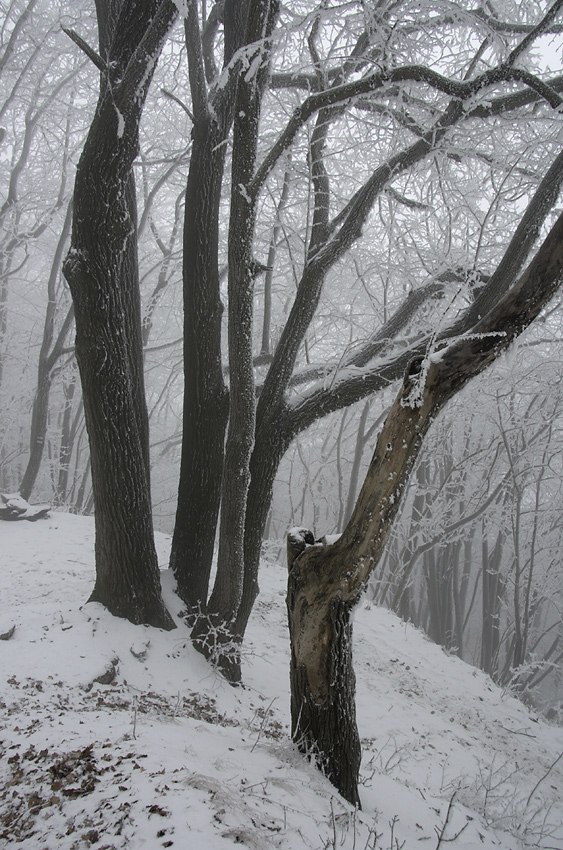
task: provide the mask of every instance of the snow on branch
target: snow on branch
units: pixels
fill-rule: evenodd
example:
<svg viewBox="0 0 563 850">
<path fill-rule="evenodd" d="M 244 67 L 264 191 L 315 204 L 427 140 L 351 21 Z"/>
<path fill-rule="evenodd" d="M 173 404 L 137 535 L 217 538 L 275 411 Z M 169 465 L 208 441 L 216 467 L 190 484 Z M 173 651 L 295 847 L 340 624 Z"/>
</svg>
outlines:
<svg viewBox="0 0 563 850">
<path fill-rule="evenodd" d="M 550 104 L 554 108 L 559 108 L 563 101 L 555 89 L 535 75 L 523 69 L 513 67 L 513 63 L 521 51 L 516 48 L 509 56 L 509 61 L 489 70 L 470 80 L 459 81 L 450 79 L 428 67 L 420 65 L 409 65 L 390 70 L 381 69 L 364 78 L 339 85 L 311 95 L 297 108 L 258 169 L 249 188 L 251 194 L 257 195 L 281 155 L 290 145 L 299 131 L 313 115 L 321 109 L 354 100 L 393 84 L 411 82 L 424 83 L 458 101 L 468 101 L 488 87 L 509 82 L 521 82 Z"/>
</svg>

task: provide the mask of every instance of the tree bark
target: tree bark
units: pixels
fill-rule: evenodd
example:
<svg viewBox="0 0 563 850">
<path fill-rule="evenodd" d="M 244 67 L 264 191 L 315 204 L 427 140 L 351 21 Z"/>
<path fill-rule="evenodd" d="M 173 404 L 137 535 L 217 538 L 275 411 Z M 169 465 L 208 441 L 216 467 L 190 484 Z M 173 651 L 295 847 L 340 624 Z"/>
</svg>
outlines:
<svg viewBox="0 0 563 850">
<path fill-rule="evenodd" d="M 176 578 L 179 593 L 188 606 L 188 617 L 191 622 L 207 613 L 207 599 L 221 499 L 224 459 L 224 446 L 229 400 L 223 377 L 221 338 L 222 305 L 219 276 L 219 210 L 228 137 L 233 123 L 237 80 L 237 65 L 229 68 L 227 85 L 218 88 L 214 96 L 208 94 L 200 32 L 195 4 L 190 4 L 186 21 L 186 41 L 194 116 L 193 143 L 187 186 L 183 250 L 184 342 L 184 408 L 182 450 L 177 508 L 171 555 L 171 566 Z M 225 68 L 243 41 L 246 22 L 246 4 L 227 0 L 224 11 L 225 44 L 224 61 Z"/>
<path fill-rule="evenodd" d="M 96 531 L 96 581 L 90 599 L 104 604 L 114 615 L 168 629 L 175 626 L 162 601 L 151 515 L 148 418 L 144 392 L 140 300 L 137 259 L 135 186 L 131 165 L 137 154 L 139 124 L 154 65 L 178 11 L 171 1 L 144 3 L 128 0 L 120 4 L 98 3 L 101 54 L 107 57 L 107 70 L 101 79 L 101 89 L 96 112 L 77 168 L 71 246 L 63 268 L 72 293 L 76 318 L 76 356 L 81 376 L 86 424 L 89 434 Z"/>
<path fill-rule="evenodd" d="M 336 596 L 323 600 L 321 590 L 315 600 L 315 605 L 322 607 L 323 615 L 317 626 L 318 634 L 324 645 L 321 655 L 323 666 L 322 681 L 320 685 L 317 677 L 309 678 L 310 670 L 299 661 L 301 647 L 291 643 L 290 675 L 292 736 L 301 752 L 312 757 L 329 780 L 352 805 L 359 807 L 358 779 L 361 757 L 361 746 L 356 724 L 355 699 L 355 677 L 352 664 L 352 625 L 350 619 L 351 604 Z M 292 636 L 298 627 L 296 621 L 302 616 L 298 601 L 303 587 L 303 573 L 293 569 L 295 558 L 315 539 L 311 531 L 296 529 L 288 536 L 288 563 L 289 575 L 287 601 L 290 632 Z"/>
<path fill-rule="evenodd" d="M 276 0 L 265 0 L 260 3 L 250 4 L 244 42 L 248 53 L 247 61 L 258 68 L 254 74 L 241 75 L 237 87 L 234 115 L 228 254 L 229 273 L 228 288 L 228 339 L 230 384 L 228 425 L 221 499 L 221 510 L 217 574 L 205 617 L 201 618 L 193 632 L 195 643 L 233 683 L 240 681 L 240 663 L 237 642 L 233 642 L 230 627 L 236 616 L 242 595 L 245 565 L 244 542 L 245 519 L 250 478 L 250 461 L 255 435 L 255 395 L 253 357 L 253 319 L 254 283 L 258 272 L 252 252 L 256 206 L 249 193 L 248 186 L 253 174 L 258 142 L 258 129 L 262 99 L 269 71 L 270 37 L 277 17 L 278 5 Z"/>
<path fill-rule="evenodd" d="M 357 773 L 354 781 L 346 772 L 343 762 L 347 756 L 341 741 L 355 741 L 357 730 L 338 728 L 325 717 L 339 717 L 341 723 L 355 725 L 354 713 L 350 711 L 351 685 L 341 690 L 331 678 L 345 657 L 346 647 L 341 643 L 349 634 L 349 616 L 380 558 L 412 469 L 431 423 L 450 398 L 495 360 L 533 320 L 563 282 L 563 213 L 559 218 L 523 275 L 493 309 L 473 327 L 471 333 L 438 352 L 412 361 L 404 377 L 403 384 L 381 431 L 369 469 L 350 520 L 336 543 L 328 546 L 308 545 L 294 560 L 290 571 L 287 596 L 291 648 L 292 734 L 297 743 L 305 739 L 308 748 L 318 752 L 320 764 L 325 766 L 339 791 L 353 803 L 357 795 Z M 357 760 L 353 749 L 352 760 Z"/>
<path fill-rule="evenodd" d="M 170 563 L 177 581 L 178 592 L 187 605 L 191 616 L 206 610 L 208 588 L 219 512 L 228 399 L 221 363 L 221 320 L 223 309 L 220 295 L 218 262 L 219 208 L 225 153 L 225 140 L 229 130 L 229 123 L 219 126 L 210 118 L 196 118 L 193 134 L 193 145 L 187 187 L 184 232 L 184 391 L 183 436 L 177 509 Z"/>
</svg>

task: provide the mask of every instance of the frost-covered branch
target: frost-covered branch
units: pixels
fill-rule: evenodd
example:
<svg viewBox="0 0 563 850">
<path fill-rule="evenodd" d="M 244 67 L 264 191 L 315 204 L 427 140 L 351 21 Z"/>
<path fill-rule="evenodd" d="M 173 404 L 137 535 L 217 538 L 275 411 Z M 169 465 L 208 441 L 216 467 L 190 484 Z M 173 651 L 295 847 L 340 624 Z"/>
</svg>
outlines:
<svg viewBox="0 0 563 850">
<path fill-rule="evenodd" d="M 323 108 L 350 101 L 398 83 L 414 82 L 425 83 L 431 88 L 441 92 L 456 100 L 464 102 L 474 97 L 488 87 L 508 82 L 522 82 L 543 98 L 554 108 L 558 108 L 563 101 L 553 88 L 538 77 L 524 70 L 504 64 L 488 70 L 471 80 L 457 81 L 448 78 L 430 68 L 418 64 L 390 70 L 380 70 L 360 80 L 343 84 L 309 96 L 296 110 L 258 169 L 250 187 L 251 194 L 257 194 L 280 157 L 291 144 L 299 131 L 316 112 Z"/>
<path fill-rule="evenodd" d="M 333 378 L 325 371 L 325 378 L 321 386 L 316 386 L 293 403 L 288 414 L 293 432 L 298 433 L 318 419 L 357 401 L 387 386 L 402 375 L 413 356 L 425 357 L 431 338 L 427 337 L 386 357 L 386 340 L 393 340 L 392 327 L 382 328 L 368 342 L 346 361 L 347 365 L 365 366 L 361 369 L 342 372 L 340 380 L 333 380 L 342 364 L 335 364 Z M 560 153 L 538 186 L 497 268 L 476 299 L 451 326 L 436 337 L 438 342 L 449 338 L 460 337 L 471 330 L 477 331 L 476 325 L 509 290 L 524 264 L 549 214 L 557 200 L 563 184 L 563 153 Z M 406 302 L 387 323 L 400 329 L 403 318 L 407 319 L 419 296 L 412 292 L 410 307 Z"/>
</svg>

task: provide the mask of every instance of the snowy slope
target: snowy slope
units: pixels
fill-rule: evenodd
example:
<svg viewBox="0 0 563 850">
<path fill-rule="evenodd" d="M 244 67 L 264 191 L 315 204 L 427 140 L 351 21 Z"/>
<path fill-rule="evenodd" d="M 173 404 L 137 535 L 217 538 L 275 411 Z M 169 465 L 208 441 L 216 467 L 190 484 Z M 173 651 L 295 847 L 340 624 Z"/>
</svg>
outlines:
<svg viewBox="0 0 563 850">
<path fill-rule="evenodd" d="M 563 756 L 563 730 L 546 726 L 481 673 L 443 652 L 389 612 L 365 605 L 357 612 L 355 624 L 355 663 L 358 682 L 358 718 L 364 749 L 361 792 L 363 807 L 358 813 L 340 799 L 330 784 L 297 752 L 288 737 L 288 652 L 285 619 L 285 571 L 282 565 L 264 563 L 261 578 L 262 591 L 252 619 L 244 659 L 245 688 L 231 689 L 192 648 L 184 625 L 169 634 L 114 619 L 99 604 L 84 604 L 93 580 L 93 521 L 87 518 L 56 514 L 35 523 L 0 523 L 0 635 L 15 629 L 12 639 L 0 641 L 0 846 L 18 846 L 23 850 L 140 849 L 224 850 L 237 843 L 250 848 L 380 850 L 422 848 L 563 848 Z M 166 601 L 175 616 L 181 610 L 169 572 L 162 572 Z M 159 537 L 161 562 L 166 564 L 167 539 Z"/>
</svg>

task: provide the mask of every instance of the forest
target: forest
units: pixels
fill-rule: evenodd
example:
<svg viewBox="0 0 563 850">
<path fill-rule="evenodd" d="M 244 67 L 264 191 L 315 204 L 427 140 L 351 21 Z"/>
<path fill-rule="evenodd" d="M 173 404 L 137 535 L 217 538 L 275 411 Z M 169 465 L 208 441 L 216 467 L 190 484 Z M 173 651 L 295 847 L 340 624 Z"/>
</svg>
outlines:
<svg viewBox="0 0 563 850">
<path fill-rule="evenodd" d="M 353 697 L 353 674 L 342 676 L 344 695 L 327 684 L 336 664 L 351 673 L 349 616 L 361 593 L 390 609 L 556 722 L 563 721 L 562 325 L 563 237 L 561 122 L 563 99 L 563 0 L 394 0 L 251 2 L 192 0 L 3 0 L 0 39 L 0 489 L 4 519 L 18 499 L 96 518 L 96 578 L 91 597 L 119 617 L 168 629 L 174 626 L 161 594 L 153 528 L 173 535 L 170 561 L 195 647 L 234 685 L 241 681 L 240 653 L 258 593 L 261 552 L 276 556 L 286 570 L 286 536 L 291 528 L 289 601 L 295 736 L 310 733 L 318 745 L 328 720 L 303 715 Z M 353 803 L 355 779 L 338 776 L 342 746 L 348 755 L 355 742 L 336 742 L 324 770 Z"/>
</svg>

